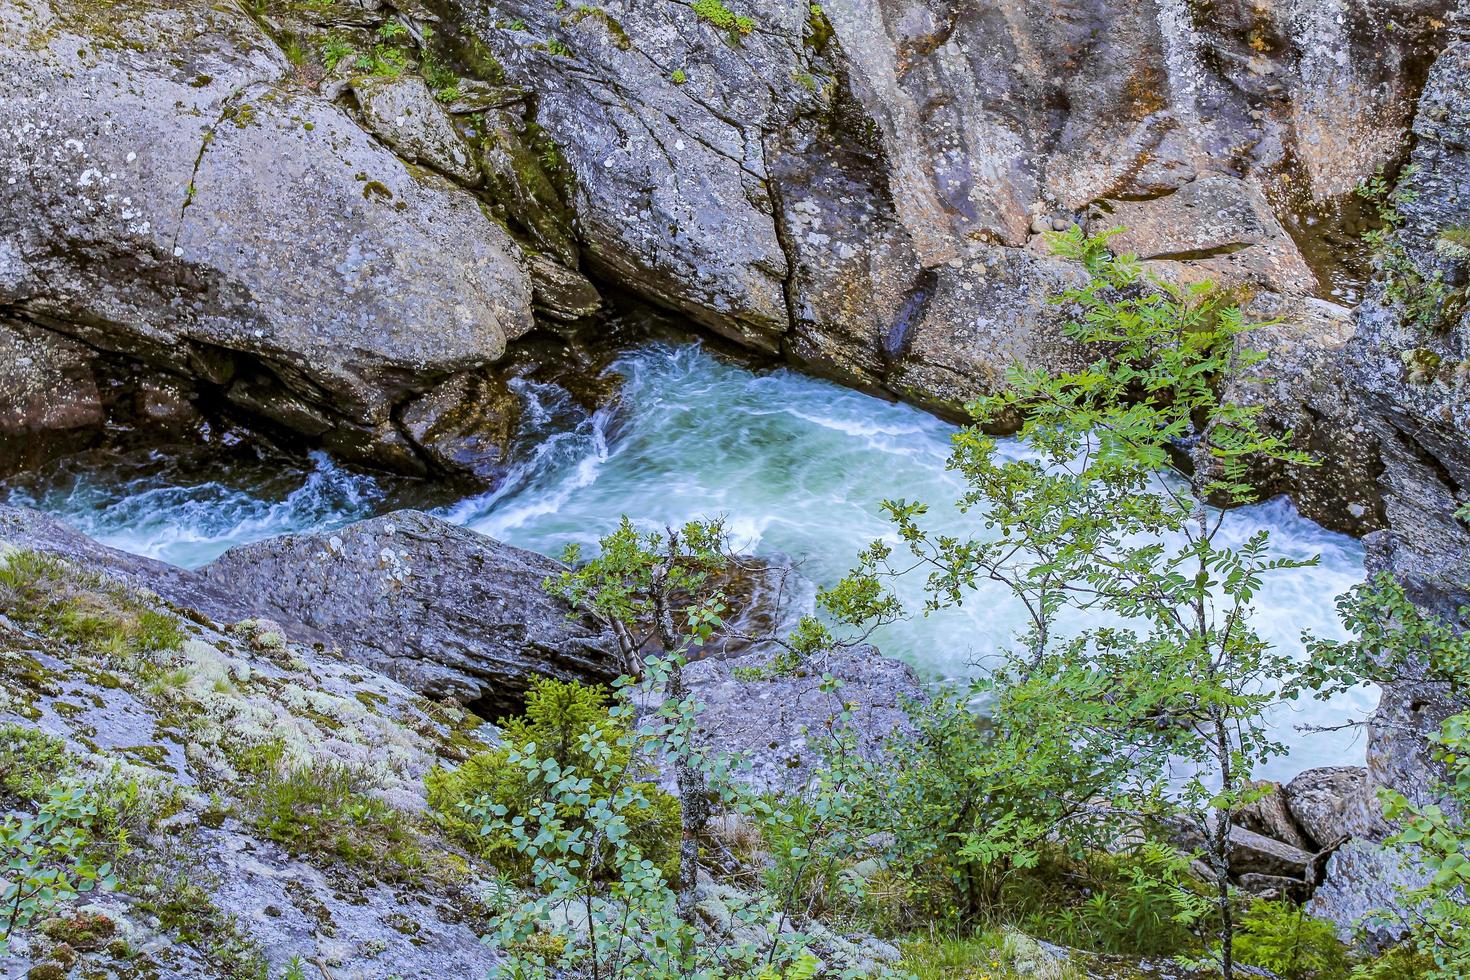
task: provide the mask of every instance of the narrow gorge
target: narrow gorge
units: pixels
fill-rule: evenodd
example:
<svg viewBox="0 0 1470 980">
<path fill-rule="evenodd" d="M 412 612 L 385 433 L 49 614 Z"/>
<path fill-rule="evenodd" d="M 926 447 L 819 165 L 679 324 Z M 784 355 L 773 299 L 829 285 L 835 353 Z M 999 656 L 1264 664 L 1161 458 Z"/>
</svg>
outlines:
<svg viewBox="0 0 1470 980">
<path fill-rule="evenodd" d="M 0 10 L 0 789 L 3 977 L 484 977 L 1138 976 L 1447 977 L 1470 964 L 1470 942 L 1414 921 L 1470 923 L 1463 874 L 1401 838 L 1417 818 L 1468 841 L 1456 749 L 1470 677 L 1470 4 L 1463 0 L 951 0 L 493 2 L 442 0 L 7 0 Z M 530 844 L 493 850 L 497 798 L 560 683 L 615 687 L 609 726 L 629 722 L 635 768 L 697 859 L 661 869 L 681 941 L 669 943 L 603 870 L 583 880 Z M 1199 555 L 1199 609 L 1224 609 L 1264 530 L 1270 557 L 1224 626 L 1177 627 L 1221 648 L 1206 674 L 1249 662 L 1225 706 L 1173 690 L 1125 724 L 1083 712 L 1056 744 L 1141 740 L 1162 774 L 1148 793 L 1122 770 L 1095 788 L 1038 746 L 999 766 L 1006 710 L 1049 665 L 1086 652 L 1082 705 L 1120 712 L 1150 645 L 1137 630 L 1190 575 L 1169 554 Z M 1175 910 L 1126 938 L 1070 922 L 1126 879 Z M 1337 966 L 1264 959 L 1270 914 L 1321 926 Z M 1170 734 L 1250 706 L 1217 780 Z M 745 758 L 733 788 L 690 802 L 688 745 Z M 1021 802 L 915 857 L 912 820 L 988 813 L 1011 793 Z M 597 947 L 597 926 L 614 906 L 639 921 L 636 955 Z M 1078 806 L 1020 846 L 1029 806 L 1077 791 Z M 1094 431 L 1055 454 L 1036 418 Z M 858 822 L 865 793 L 893 799 L 894 826 Z M 895 751 L 911 758 L 915 784 L 880 784 Z M 697 709 L 687 744 L 675 714 L 685 684 Z M 1365 581 L 1404 598 L 1362 613 Z M 931 773 L 979 787 L 937 801 Z M 962 766 L 941 753 L 955 738 L 979 740 Z M 618 543 L 671 553 L 643 567 Z M 701 553 L 702 522 L 715 519 L 720 547 Z M 583 887 L 583 911 L 546 910 Z M 1260 646 L 1230 647 L 1243 617 Z M 942 887 L 912 870 L 953 866 Z M 1056 479 L 1079 458 L 1090 483 Z M 1053 589 L 1048 568 L 1086 573 Z"/>
</svg>

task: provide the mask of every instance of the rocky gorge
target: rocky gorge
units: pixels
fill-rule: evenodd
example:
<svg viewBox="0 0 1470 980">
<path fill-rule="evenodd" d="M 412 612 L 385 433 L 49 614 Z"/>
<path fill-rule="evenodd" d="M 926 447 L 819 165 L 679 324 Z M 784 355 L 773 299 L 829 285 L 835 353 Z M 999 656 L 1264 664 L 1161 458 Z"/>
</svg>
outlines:
<svg viewBox="0 0 1470 980">
<path fill-rule="evenodd" d="M 591 407 L 617 397 L 597 375 L 617 325 L 648 317 L 717 336 L 751 353 L 955 419 L 1015 363 L 1063 369 L 1083 363 L 1050 298 L 1078 275 L 1045 247 L 1049 230 L 1127 228 L 1113 243 L 1173 280 L 1223 282 L 1268 326 L 1254 335 L 1269 382 L 1242 393 L 1325 464 L 1255 474 L 1322 526 L 1364 537 L 1370 573 L 1390 572 L 1417 602 L 1461 626 L 1470 597 L 1470 303 L 1470 6 L 1450 0 L 1215 0 L 740 3 L 472 4 L 452 0 L 204 3 L 191 0 L 14 0 L 0 21 L 0 475 L 87 448 L 270 439 L 374 468 L 494 491 L 513 458 L 521 378 L 561 371 Z M 301 954 L 331 976 L 480 976 L 495 954 L 478 942 L 476 893 L 488 873 L 431 833 L 415 840 L 410 870 L 386 865 L 349 887 L 324 863 L 260 832 L 247 804 L 250 732 L 280 727 L 296 765 L 365 764 L 376 785 L 359 788 L 407 814 L 423 811 L 422 774 L 484 748 L 470 719 L 513 711 L 536 675 L 605 683 L 617 675 L 609 640 L 541 590 L 555 563 L 412 510 L 326 532 L 267 539 L 189 571 L 110 550 L 31 510 L 0 509 L 0 542 L 14 554 L 59 556 L 42 581 L 132 622 L 151 610 L 179 620 L 180 642 L 109 667 L 81 657 L 13 592 L 0 607 L 3 715 L 142 771 L 165 823 L 133 826 L 141 840 L 202 836 L 209 907 L 182 926 L 208 940 L 181 944 L 176 905 L 202 901 L 175 880 L 151 897 L 105 896 L 86 913 L 107 919 L 106 936 L 38 935 L 12 972 L 142 969 L 131 975 L 212 976 L 244 936 L 274 965 Z M 1310 770 L 1274 789 L 1237 820 L 1243 888 L 1295 897 L 1344 927 L 1386 903 L 1404 874 L 1385 849 L 1375 792 L 1386 787 L 1427 803 L 1436 797 L 1424 736 L 1465 701 L 1427 678 L 1388 686 L 1368 728 L 1367 766 Z M 724 660 L 697 664 L 710 741 L 754 753 L 756 779 L 797 786 L 812 773 L 803 734 L 831 714 L 812 678 L 737 683 Z M 873 752 L 923 686 L 905 666 L 863 650 L 839 666 Z M 1386 221 L 1355 191 L 1381 171 L 1392 178 L 1392 246 L 1372 256 L 1359 237 Z M 865 963 L 892 951 L 832 935 L 828 953 Z"/>
</svg>

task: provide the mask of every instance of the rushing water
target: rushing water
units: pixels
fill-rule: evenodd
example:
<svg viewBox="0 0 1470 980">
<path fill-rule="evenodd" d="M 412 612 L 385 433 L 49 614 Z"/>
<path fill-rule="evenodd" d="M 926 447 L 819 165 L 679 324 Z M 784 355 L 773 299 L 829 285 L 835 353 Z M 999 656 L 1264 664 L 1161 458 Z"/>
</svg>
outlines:
<svg viewBox="0 0 1470 980">
<path fill-rule="evenodd" d="M 861 546 L 890 532 L 877 507 L 886 496 L 929 501 L 931 527 L 959 530 L 974 524 L 949 506 L 962 487 L 946 466 L 952 427 L 916 409 L 885 402 L 787 370 L 755 373 L 694 346 L 651 345 L 626 355 L 613 366 L 626 380 L 617 404 L 589 415 L 555 386 L 517 381 L 527 409 L 521 437 L 522 462 L 499 490 L 447 503 L 423 485 L 351 472 L 318 453 L 307 467 L 246 454 L 229 463 L 152 455 L 118 458 L 76 457 L 3 490 L 10 500 L 49 510 L 110 545 L 189 566 L 205 563 L 229 546 L 284 532 L 332 527 L 400 506 L 421 506 L 496 538 L 554 555 L 570 542 L 593 543 L 626 513 L 639 522 L 664 524 L 723 513 L 740 548 L 796 557 L 806 578 L 825 584 L 843 575 Z M 1283 499 L 1227 514 L 1224 533 L 1239 541 L 1266 525 L 1277 553 L 1296 558 L 1321 555 L 1319 566 L 1278 574 L 1258 603 L 1258 623 L 1267 640 L 1299 651 L 1301 630 L 1338 637 L 1333 598 L 1362 578 L 1362 552 L 1356 542 L 1307 522 Z M 1022 612 L 999 585 L 989 585 L 957 609 L 892 625 L 874 639 L 885 653 L 908 660 L 928 677 L 956 677 L 984 668 L 1022 626 Z M 1362 748 L 1349 733 L 1297 735 L 1294 725 L 1332 723 L 1371 707 L 1375 695 L 1362 689 L 1328 705 L 1312 702 L 1282 706 L 1275 721 L 1294 750 L 1268 774 L 1282 778 L 1308 766 L 1362 762 Z M 917 610 L 921 582 L 902 582 L 900 592 Z"/>
</svg>

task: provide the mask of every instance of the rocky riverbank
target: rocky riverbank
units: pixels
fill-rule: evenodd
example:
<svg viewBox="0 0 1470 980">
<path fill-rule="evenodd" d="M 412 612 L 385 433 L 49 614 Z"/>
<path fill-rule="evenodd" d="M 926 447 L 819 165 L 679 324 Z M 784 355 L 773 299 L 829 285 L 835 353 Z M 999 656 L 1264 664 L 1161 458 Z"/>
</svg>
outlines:
<svg viewBox="0 0 1470 980">
<path fill-rule="evenodd" d="M 475 932 L 494 873 L 465 853 L 425 811 L 423 776 L 435 765 L 454 766 L 494 741 L 481 719 L 516 709 L 530 680 L 547 675 L 596 684 L 615 674 L 611 637 L 545 595 L 540 583 L 557 564 L 410 510 L 363 522 L 333 535 L 290 536 L 235 550 L 195 573 L 106 548 L 33 511 L 0 507 L 0 546 L 6 555 L 0 621 L 1 722 L 55 741 L 53 771 L 91 773 L 132 799 L 119 814 L 131 846 L 122 885 L 82 908 L 97 941 L 73 942 L 65 920 L 20 938 L 17 976 L 50 963 L 133 970 L 134 976 L 229 976 L 262 958 L 279 967 L 291 955 L 360 977 L 476 976 L 494 960 Z M 1239 815 L 1231 868 L 1246 892 L 1305 900 L 1346 929 L 1391 895 L 1401 875 L 1378 844 L 1386 834 L 1373 793 L 1380 787 L 1421 792 L 1427 777 L 1422 751 L 1399 731 L 1387 705 L 1370 731 L 1369 768 L 1311 769 Z M 912 670 L 867 648 L 832 655 L 822 669 L 844 683 L 836 695 L 813 672 L 767 675 L 768 650 L 699 662 L 689 669 L 691 692 L 702 701 L 701 736 L 714 748 L 746 757 L 743 778 L 767 790 L 800 791 L 816 774 L 821 755 L 812 744 L 845 709 L 860 752 L 873 758 L 907 723 L 903 704 L 925 696 Z M 268 809 L 275 795 L 297 792 L 260 767 L 263 752 L 316 787 L 334 785 L 328 773 L 352 774 L 342 801 L 296 800 L 288 823 Z M 368 822 L 334 825 L 348 803 L 383 811 Z M 3 767 L 8 779 L 25 770 L 23 752 Z"/>
</svg>

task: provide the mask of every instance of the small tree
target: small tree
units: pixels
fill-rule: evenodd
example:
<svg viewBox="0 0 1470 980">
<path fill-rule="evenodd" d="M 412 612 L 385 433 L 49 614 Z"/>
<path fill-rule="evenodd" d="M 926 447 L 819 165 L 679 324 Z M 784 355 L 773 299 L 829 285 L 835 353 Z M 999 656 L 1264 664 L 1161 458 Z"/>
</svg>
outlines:
<svg viewBox="0 0 1470 980">
<path fill-rule="evenodd" d="M 684 680 L 684 664 L 718 630 L 732 632 L 721 619 L 728 605 L 721 586 L 741 559 L 731 554 L 719 521 L 698 522 L 660 532 L 639 532 L 625 518 L 588 562 L 572 547 L 565 556 L 572 567 L 545 586 L 612 630 L 629 674 L 619 679 L 607 712 L 581 710 L 587 698 L 568 694 L 579 710 L 558 712 L 554 720 L 538 716 L 510 726 L 506 746 L 481 760 L 494 774 L 439 773 L 431 780 L 441 804 L 473 782 L 493 789 L 459 802 L 469 821 L 487 839 L 507 842 L 525 861 L 534 890 L 528 898 L 507 900 L 497 915 L 496 941 L 507 953 L 496 974 L 519 979 L 583 970 L 597 980 L 693 978 L 791 980 L 815 976 L 819 963 L 807 953 L 808 937 L 791 923 L 813 911 L 796 907 L 814 879 L 835 880 L 837 862 L 854 854 L 841 787 L 849 745 L 839 734 L 846 716 L 839 706 L 833 717 L 835 765 L 810 803 L 797 809 L 750 793 L 730 779 L 729 760 L 706 753 L 693 739 L 699 706 Z M 780 837 L 768 886 L 722 902 L 729 921 L 710 924 L 696 914 L 700 839 L 716 799 Z M 678 870 L 671 883 L 650 856 L 649 840 L 637 828 L 650 826 L 660 809 L 659 791 L 643 779 L 663 761 L 672 765 L 677 786 L 680 829 Z M 528 787 L 512 801 L 492 788 L 504 785 Z M 811 620 L 797 632 L 808 639 L 822 632 Z"/>
<path fill-rule="evenodd" d="M 731 562 L 722 525 L 718 521 L 692 522 L 681 528 L 643 534 L 624 516 L 617 531 L 601 540 L 599 555 L 582 564 L 578 547 L 570 546 L 564 558 L 572 567 L 545 584 L 548 590 L 608 625 L 616 638 L 629 676 L 640 677 L 652 673 L 663 689 L 663 734 L 675 772 L 682 826 L 677 892 L 679 916 L 690 925 L 694 924 L 699 841 L 710 816 L 710 791 L 703 752 L 693 739 L 697 706 L 690 698 L 682 669 L 690 656 L 705 644 L 721 623 L 727 604 L 724 593 L 713 584 L 713 578 Z M 652 642 L 662 654 L 652 663 L 646 659 Z"/>
<path fill-rule="evenodd" d="M 968 406 L 976 422 L 957 434 L 950 465 L 970 484 L 958 507 L 977 516 L 983 532 L 970 538 L 926 530 L 924 504 L 900 500 L 883 504 L 902 543 L 896 550 L 878 544 L 866 552 L 853 578 L 869 583 L 922 569 L 927 576 L 927 612 L 963 602 L 981 581 L 1000 582 L 1025 609 L 1030 622 L 1001 666 L 959 700 L 988 699 L 992 726 L 970 742 L 941 791 L 954 797 L 938 810 L 960 841 L 958 857 L 974 871 L 1032 864 L 1041 841 L 1080 847 L 1137 826 L 1143 818 L 1194 817 L 1204 828 L 1203 856 L 1217 880 L 1218 969 L 1232 977 L 1231 815 L 1252 799 L 1251 778 L 1260 763 L 1282 750 L 1262 718 L 1267 706 L 1296 695 L 1308 679 L 1290 656 L 1272 649 L 1251 626 L 1252 602 L 1271 572 L 1314 563 L 1271 557 L 1265 529 L 1235 548 L 1220 536 L 1223 516 L 1206 502 L 1245 503 L 1255 499 L 1248 478 L 1251 464 L 1269 459 L 1307 466 L 1312 461 L 1290 449 L 1291 433 L 1268 435 L 1258 423 L 1259 408 L 1227 402 L 1220 394 L 1262 360 L 1240 342 L 1250 325 L 1228 296 L 1206 284 L 1179 287 L 1148 275 L 1132 257 L 1112 255 L 1105 236 L 1089 238 L 1076 230 L 1050 238 L 1057 253 L 1081 262 L 1088 281 L 1058 298 L 1068 311 L 1067 334 L 1097 353 L 1087 368 L 1063 373 L 1016 367 L 1007 374 L 1009 389 Z M 1009 459 L 986 429 L 1021 418 L 1019 436 L 1030 455 Z M 930 788 L 909 785 L 923 773 L 909 767 L 888 782 L 928 805 Z M 1064 610 L 1110 623 L 1066 632 L 1058 624 Z"/>
</svg>

